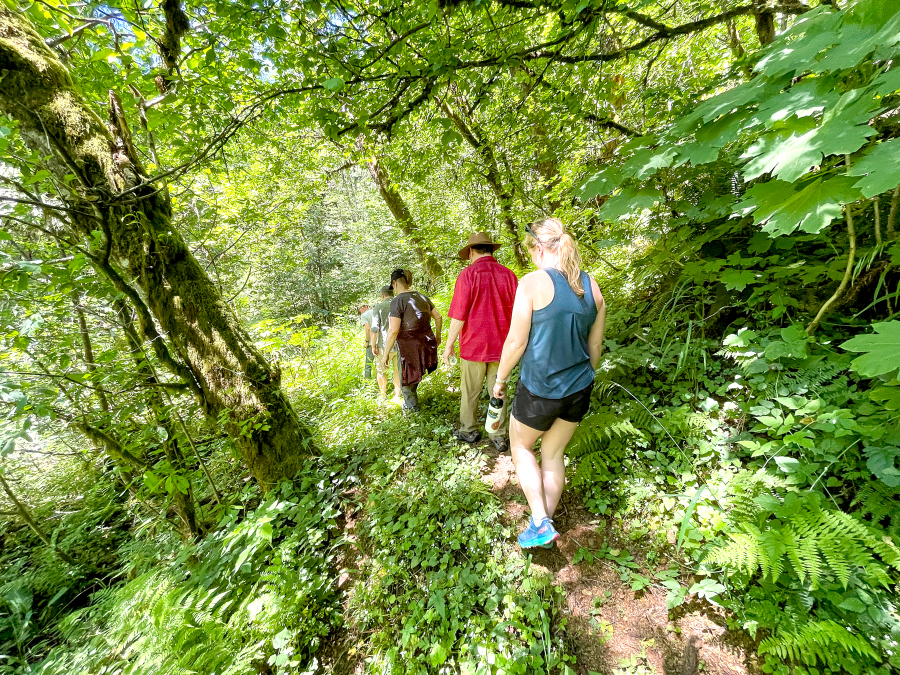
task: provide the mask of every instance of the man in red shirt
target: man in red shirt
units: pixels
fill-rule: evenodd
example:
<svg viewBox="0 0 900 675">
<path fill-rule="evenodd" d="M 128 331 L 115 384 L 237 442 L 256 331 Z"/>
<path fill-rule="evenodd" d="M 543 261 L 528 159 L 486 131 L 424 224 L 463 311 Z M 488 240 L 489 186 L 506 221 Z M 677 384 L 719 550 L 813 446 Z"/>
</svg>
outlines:
<svg viewBox="0 0 900 675">
<path fill-rule="evenodd" d="M 465 442 L 474 443 L 481 439 L 478 409 L 483 386 L 486 379 L 488 393 L 493 390 L 503 345 L 509 330 L 518 279 L 513 272 L 495 260 L 492 253 L 502 245 L 493 242 L 487 233 L 481 232 L 470 235 L 467 245 L 459 251 L 459 258 L 472 262 L 459 274 L 448 314 L 451 322 L 443 357 L 448 366 L 454 351 L 456 339 L 460 337 L 461 394 L 460 427 L 454 435 Z M 502 452 L 508 449 L 506 433 L 508 414 L 504 406 L 497 433 L 489 437 L 496 449 Z"/>
</svg>

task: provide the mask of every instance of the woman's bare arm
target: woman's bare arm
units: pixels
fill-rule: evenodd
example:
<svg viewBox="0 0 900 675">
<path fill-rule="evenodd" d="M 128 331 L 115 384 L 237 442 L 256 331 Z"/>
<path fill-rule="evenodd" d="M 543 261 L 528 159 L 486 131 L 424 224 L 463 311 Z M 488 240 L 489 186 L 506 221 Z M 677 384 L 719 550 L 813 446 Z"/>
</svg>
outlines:
<svg viewBox="0 0 900 675">
<path fill-rule="evenodd" d="M 600 361 L 605 328 L 606 308 L 604 299 L 596 282 L 591 278 L 592 291 L 596 304 L 598 313 L 588 337 L 588 349 L 591 363 L 593 368 L 596 369 Z"/>
<path fill-rule="evenodd" d="M 521 281 L 517 289 L 513 309 L 510 330 L 504 343 L 497 375 L 497 380 L 507 380 L 513 368 L 517 365 L 525 351 L 530 333 L 533 309 L 533 301 L 532 294 L 534 289 L 535 281 L 533 277 L 526 276 Z M 494 389 L 494 396 L 503 397 L 507 384 L 498 382 Z"/>
</svg>

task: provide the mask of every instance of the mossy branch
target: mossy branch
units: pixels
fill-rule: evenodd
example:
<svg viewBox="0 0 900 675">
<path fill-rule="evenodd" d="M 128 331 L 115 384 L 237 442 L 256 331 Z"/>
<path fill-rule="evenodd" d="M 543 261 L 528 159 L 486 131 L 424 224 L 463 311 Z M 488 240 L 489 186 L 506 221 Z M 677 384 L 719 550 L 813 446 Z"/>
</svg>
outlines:
<svg viewBox="0 0 900 675">
<path fill-rule="evenodd" d="M 41 528 L 31 515 L 27 508 L 20 502 L 10 488 L 5 479 L 3 472 L 0 470 L 0 485 L 7 496 L 16 508 L 16 512 L 40 540 L 46 545 L 51 548 L 58 557 L 66 563 L 74 566 L 78 564 L 74 559 L 55 545 Z"/>
</svg>

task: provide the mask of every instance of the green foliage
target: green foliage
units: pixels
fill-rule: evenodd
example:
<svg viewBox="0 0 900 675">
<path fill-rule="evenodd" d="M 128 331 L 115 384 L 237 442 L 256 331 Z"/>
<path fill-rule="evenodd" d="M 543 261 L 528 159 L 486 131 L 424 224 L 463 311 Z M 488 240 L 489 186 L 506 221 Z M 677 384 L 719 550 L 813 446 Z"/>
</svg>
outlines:
<svg viewBox="0 0 900 675">
<path fill-rule="evenodd" d="M 890 373 L 900 368 L 900 320 L 873 324 L 872 328 L 876 331 L 874 335 L 856 337 L 842 344 L 842 348 L 854 352 L 863 352 L 864 356 L 857 357 L 851 364 L 852 369 L 864 377 L 873 377 Z"/>
<path fill-rule="evenodd" d="M 199 544 L 182 548 L 178 554 L 123 585 L 95 592 L 90 607 L 70 614 L 60 624 L 64 645 L 55 648 L 36 671 L 43 673 L 148 672 L 199 672 L 246 673 L 256 662 L 294 668 L 307 664 L 323 639 L 342 618 L 330 571 L 335 557 L 336 488 L 341 484 L 334 473 L 312 462 L 298 477 L 295 484 L 285 483 L 269 492 L 259 506 L 249 512 L 239 506 L 232 507 L 214 532 Z"/>
<path fill-rule="evenodd" d="M 151 404 L 146 373 L 138 372 L 119 329 L 118 295 L 88 262 L 103 249 L 104 235 L 64 237 L 69 190 L 5 117 L 0 128 L 4 188 L 28 204 L 4 201 L 0 242 L 0 397 L 7 410 L 0 461 L 24 465 L 19 451 L 69 452 L 73 447 L 97 473 L 96 488 L 46 489 L 34 476 L 75 477 L 73 469 L 50 470 L 44 459 L 22 479 L 22 493 L 59 548 L 91 563 L 71 570 L 13 517 L 1 524 L 0 649 L 22 667 L 44 657 L 46 672 L 288 672 L 317 667 L 311 659 L 323 636 L 341 621 L 334 569 L 339 492 L 349 487 L 363 576 L 347 600 L 373 671 L 567 672 L 558 589 L 511 550 L 498 505 L 479 479 L 480 460 L 451 442 L 446 420 L 456 412 L 445 375 L 432 375 L 422 388 L 426 414 L 403 422 L 371 400 L 372 384 L 360 381 L 364 352 L 351 307 L 374 296 L 394 265 L 422 270 L 420 250 L 436 255 L 448 274 L 428 290 L 448 290 L 467 231 L 484 228 L 505 239 L 499 256 L 510 263 L 521 225 L 539 212 L 560 215 L 582 244 L 587 269 L 600 278 L 610 310 L 607 348 L 590 413 L 570 446 L 570 480 L 590 509 L 609 516 L 657 554 L 663 549 L 679 566 L 642 574 L 630 553 L 579 551 L 579 563 L 612 562 L 636 592 L 659 582 L 672 609 L 691 596 L 726 606 L 732 623 L 758 639 L 765 671 L 884 673 L 897 664 L 897 569 L 900 399 L 894 330 L 899 299 L 895 208 L 900 17 L 894 3 L 860 0 L 789 16 L 773 43 L 757 50 L 752 2 L 728 21 L 711 16 L 730 7 L 638 3 L 639 15 L 613 3 L 504 3 L 331 3 L 326 0 L 286 7 L 242 2 L 190 4 L 176 73 L 162 67 L 157 50 L 170 40 L 169 20 L 158 5 L 31 3 L 21 7 L 71 70 L 77 91 L 91 102 L 119 92 L 141 157 L 167 191 L 192 252 L 274 362 L 328 459 L 308 465 L 296 483 L 257 500 L 214 420 L 207 422 L 149 347 L 146 359 L 170 387 L 165 405 Z M 191 494 L 205 538 L 182 545 L 171 529 L 184 529 L 169 500 Z M 375 155 L 411 214 L 400 225 L 371 178 L 367 161 Z M 89 422 L 138 460 L 138 470 L 85 439 L 76 424 Z M 71 292 L 81 294 L 95 348 L 91 365 L 72 320 Z M 815 332 L 804 329 L 842 280 L 852 250 L 851 278 Z M 197 462 L 182 431 L 162 424 L 177 411 L 199 443 Z M 201 460 L 208 461 L 229 506 L 216 507 Z M 620 670 L 643 673 L 647 658 L 635 656 Z M 190 460 L 165 457 L 175 440 Z M 262 422 L 251 418 L 237 436 L 251 436 Z M 835 346 L 865 354 L 853 362 Z M 658 31 L 699 20 L 703 27 Z M 737 60 L 727 69 L 727 44 Z"/>
<path fill-rule="evenodd" d="M 360 546 L 367 558 L 361 573 L 366 582 L 358 586 L 351 605 L 359 627 L 373 631 L 370 640 L 386 672 L 423 673 L 450 666 L 468 671 L 489 665 L 513 673 L 552 672 L 567 661 L 549 627 L 556 624 L 561 592 L 548 578 L 511 553 L 507 543 L 509 531 L 500 525 L 500 505 L 479 476 L 479 461 L 471 452 L 448 456 L 449 428 L 427 417 L 403 432 L 395 426 L 393 438 L 403 439 L 398 449 L 393 443 L 375 445 L 377 459 L 369 472 L 371 477 L 360 535 Z"/>
<path fill-rule="evenodd" d="M 729 543 L 715 546 L 706 553 L 702 560 L 709 566 L 723 567 L 752 577 L 758 570 L 763 577 L 775 582 L 786 572 L 816 590 L 827 581 L 838 580 L 846 589 L 851 573 L 863 577 L 869 584 L 889 586 L 893 569 L 900 569 L 900 552 L 894 543 L 880 539 L 878 530 L 843 512 L 823 509 L 821 494 L 815 492 L 787 493 L 783 502 L 769 494 L 762 494 L 754 500 L 759 506 L 756 522 L 765 524 L 761 527 L 742 518 L 733 523 L 737 531 L 728 533 Z"/>
</svg>

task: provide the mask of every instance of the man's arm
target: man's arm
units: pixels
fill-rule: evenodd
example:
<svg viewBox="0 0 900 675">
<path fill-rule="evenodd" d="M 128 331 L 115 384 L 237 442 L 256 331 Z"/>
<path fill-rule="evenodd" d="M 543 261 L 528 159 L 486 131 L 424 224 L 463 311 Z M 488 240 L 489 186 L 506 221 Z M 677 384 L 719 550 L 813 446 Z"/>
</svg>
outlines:
<svg viewBox="0 0 900 675">
<path fill-rule="evenodd" d="M 374 354 L 378 357 L 379 351 L 377 347 L 377 339 L 380 329 L 379 317 L 376 313 L 373 317 L 370 330 L 370 335 L 369 344 L 372 349 Z"/>
<path fill-rule="evenodd" d="M 398 337 L 401 325 L 401 319 L 398 317 L 389 317 L 389 328 L 384 347 L 384 352 L 382 355 L 382 361 L 383 367 L 386 367 L 387 358 Z"/>
<path fill-rule="evenodd" d="M 439 347 L 441 340 L 442 316 L 436 307 L 432 307 L 431 316 L 434 320 L 435 324 L 435 333 L 437 345 Z"/>
<path fill-rule="evenodd" d="M 443 358 L 445 365 L 449 366 L 449 359 L 453 354 L 455 350 L 455 344 L 465 324 L 465 321 L 453 318 L 451 318 L 447 339 L 443 356 Z"/>
</svg>

